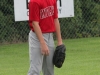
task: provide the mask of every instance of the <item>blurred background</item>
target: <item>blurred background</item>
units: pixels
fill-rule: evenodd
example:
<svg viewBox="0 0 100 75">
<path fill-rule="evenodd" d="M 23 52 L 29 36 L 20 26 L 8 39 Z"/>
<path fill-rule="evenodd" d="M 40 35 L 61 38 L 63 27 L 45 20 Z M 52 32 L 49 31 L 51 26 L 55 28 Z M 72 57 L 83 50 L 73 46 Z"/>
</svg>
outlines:
<svg viewBox="0 0 100 75">
<path fill-rule="evenodd" d="M 96 37 L 100 37 L 100 0 L 76 0 L 74 1 L 75 17 L 67 18 L 62 18 L 58 19 L 60 20 L 61 28 L 62 38 L 65 39 L 81 38 Z M 0 44 L 16 43 L 23 42 L 27 42 L 28 40 L 28 34 L 30 29 L 29 28 L 28 23 L 27 21 L 19 22 L 15 22 L 14 17 L 14 4 L 13 0 L 0 0 Z"/>
</svg>

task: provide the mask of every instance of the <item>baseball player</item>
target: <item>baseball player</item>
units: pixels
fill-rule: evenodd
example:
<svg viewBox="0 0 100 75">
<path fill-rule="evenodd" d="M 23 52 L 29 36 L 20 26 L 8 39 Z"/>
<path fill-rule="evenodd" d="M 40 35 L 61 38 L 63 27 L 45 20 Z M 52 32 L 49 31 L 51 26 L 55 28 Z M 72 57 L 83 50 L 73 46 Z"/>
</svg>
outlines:
<svg viewBox="0 0 100 75">
<path fill-rule="evenodd" d="M 61 33 L 60 30 L 60 26 L 58 18 L 57 5 L 57 4 L 56 0 L 30 0 L 29 7 L 29 24 L 31 31 L 30 29 L 29 36 L 29 51 L 30 63 L 30 67 L 28 73 L 28 75 L 40 75 L 41 69 L 43 73 L 43 75 L 54 75 L 54 66 L 52 62 L 52 60 L 54 52 L 55 47 L 53 38 L 53 34 L 54 32 L 56 33 L 57 41 L 57 45 L 61 45 L 62 43 Z"/>
</svg>

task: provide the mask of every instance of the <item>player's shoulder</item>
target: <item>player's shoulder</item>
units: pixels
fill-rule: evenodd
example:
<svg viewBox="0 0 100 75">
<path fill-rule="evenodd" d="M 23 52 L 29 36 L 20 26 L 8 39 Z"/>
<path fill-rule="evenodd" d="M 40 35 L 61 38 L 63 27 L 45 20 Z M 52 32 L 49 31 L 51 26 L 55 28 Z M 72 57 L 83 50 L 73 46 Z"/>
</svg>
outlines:
<svg viewBox="0 0 100 75">
<path fill-rule="evenodd" d="M 31 3 L 38 3 L 42 0 L 30 0 Z"/>
<path fill-rule="evenodd" d="M 54 0 L 54 3 L 58 2 L 56 1 L 58 0 Z"/>
<path fill-rule="evenodd" d="M 58 1 L 56 0 L 50 0 L 56 2 Z"/>
</svg>

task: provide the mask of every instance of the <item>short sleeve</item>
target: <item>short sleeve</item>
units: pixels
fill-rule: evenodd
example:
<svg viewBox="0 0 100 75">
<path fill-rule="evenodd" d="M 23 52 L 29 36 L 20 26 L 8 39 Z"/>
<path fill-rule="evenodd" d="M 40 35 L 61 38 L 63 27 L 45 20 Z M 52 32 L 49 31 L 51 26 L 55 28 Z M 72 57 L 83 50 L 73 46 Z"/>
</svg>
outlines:
<svg viewBox="0 0 100 75">
<path fill-rule="evenodd" d="M 39 5 L 35 2 L 30 2 L 29 5 L 29 21 L 39 21 Z"/>
<path fill-rule="evenodd" d="M 58 11 L 57 6 L 57 2 L 55 2 L 54 7 L 54 19 L 58 18 Z"/>
</svg>

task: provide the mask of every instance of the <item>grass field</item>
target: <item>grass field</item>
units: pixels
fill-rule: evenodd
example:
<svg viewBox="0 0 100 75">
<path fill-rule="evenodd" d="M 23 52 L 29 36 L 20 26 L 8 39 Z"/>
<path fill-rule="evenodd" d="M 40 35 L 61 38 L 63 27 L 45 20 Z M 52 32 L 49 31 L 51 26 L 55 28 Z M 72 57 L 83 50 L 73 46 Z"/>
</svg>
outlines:
<svg viewBox="0 0 100 75">
<path fill-rule="evenodd" d="M 64 63 L 62 68 L 58 69 L 59 68 L 55 68 L 55 75 L 100 75 L 100 38 L 85 38 L 81 39 L 72 39 L 64 40 L 64 44 L 65 44 L 67 48 L 66 55 L 67 53 L 66 58 L 66 59 Z M 28 44 L 26 43 L 21 43 L 23 44 L 18 44 L 2 45 L 0 47 L 0 75 L 27 75 L 27 72 L 29 68 L 28 46 Z"/>
</svg>

